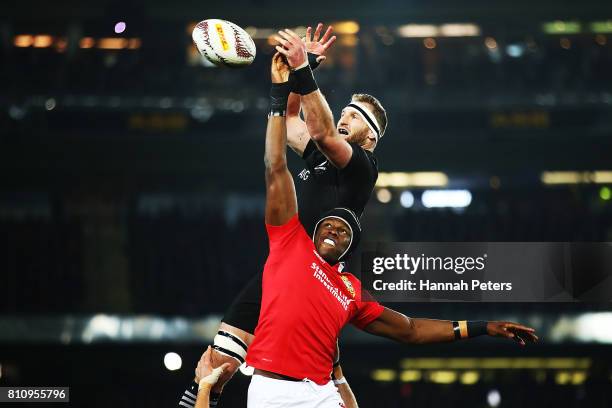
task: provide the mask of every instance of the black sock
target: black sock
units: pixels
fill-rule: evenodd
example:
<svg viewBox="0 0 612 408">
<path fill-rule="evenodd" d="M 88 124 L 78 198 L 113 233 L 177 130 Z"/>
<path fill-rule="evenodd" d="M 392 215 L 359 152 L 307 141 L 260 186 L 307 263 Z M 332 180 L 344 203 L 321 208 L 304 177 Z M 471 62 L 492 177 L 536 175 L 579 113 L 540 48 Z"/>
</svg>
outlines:
<svg viewBox="0 0 612 408">
<path fill-rule="evenodd" d="M 193 381 L 186 389 L 183 393 L 178 403 L 178 407 L 183 408 L 194 408 L 197 396 L 199 385 Z"/>
<path fill-rule="evenodd" d="M 216 393 L 211 391 L 209 398 L 209 406 L 210 408 L 214 408 L 216 407 L 221 396 L 221 393 Z"/>
</svg>

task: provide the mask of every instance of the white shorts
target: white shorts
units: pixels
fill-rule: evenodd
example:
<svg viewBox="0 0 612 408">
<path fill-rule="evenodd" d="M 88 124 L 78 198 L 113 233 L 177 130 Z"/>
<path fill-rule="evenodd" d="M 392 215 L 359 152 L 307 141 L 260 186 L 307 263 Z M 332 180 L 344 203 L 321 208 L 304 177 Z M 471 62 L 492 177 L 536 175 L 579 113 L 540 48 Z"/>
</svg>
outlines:
<svg viewBox="0 0 612 408">
<path fill-rule="evenodd" d="M 330 381 L 326 384 L 321 386 L 307 379 L 300 381 L 289 381 L 274 379 L 258 375 L 253 375 L 248 392 L 248 399 L 247 408 L 278 408 L 282 407 L 303 408 L 334 408 L 345 407 L 335 385 Z"/>
</svg>

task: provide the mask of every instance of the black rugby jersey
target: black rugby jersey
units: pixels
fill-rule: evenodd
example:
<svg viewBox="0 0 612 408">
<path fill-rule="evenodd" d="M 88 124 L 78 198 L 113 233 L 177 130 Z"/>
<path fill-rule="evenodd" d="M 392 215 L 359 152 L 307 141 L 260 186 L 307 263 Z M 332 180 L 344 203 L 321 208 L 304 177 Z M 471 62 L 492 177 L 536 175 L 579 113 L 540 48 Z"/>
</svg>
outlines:
<svg viewBox="0 0 612 408">
<path fill-rule="evenodd" d="M 300 220 L 309 235 L 314 233 L 313 229 L 322 213 L 336 207 L 343 207 L 353 210 L 360 218 L 370 197 L 378 176 L 377 160 L 372 152 L 362 149 L 358 144 L 349 143 L 353 150 L 352 156 L 348 164 L 342 169 L 335 168 L 311 139 L 304 150 L 303 157 L 306 167 L 296 176 L 296 186 L 298 193 L 298 212 Z"/>
</svg>

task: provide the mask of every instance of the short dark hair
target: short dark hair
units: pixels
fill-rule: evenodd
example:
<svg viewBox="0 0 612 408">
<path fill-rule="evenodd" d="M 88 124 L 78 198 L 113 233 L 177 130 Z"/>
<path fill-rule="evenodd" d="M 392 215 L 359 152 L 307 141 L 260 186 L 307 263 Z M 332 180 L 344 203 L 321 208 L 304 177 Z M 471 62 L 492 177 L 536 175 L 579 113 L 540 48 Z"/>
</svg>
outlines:
<svg viewBox="0 0 612 408">
<path fill-rule="evenodd" d="M 361 102 L 370 104 L 373 108 L 373 114 L 381 128 L 380 131 L 380 136 L 384 135 L 387 125 L 387 118 L 386 111 L 378 99 L 371 95 L 362 93 L 357 94 L 353 94 L 351 98 L 352 101 Z"/>
</svg>

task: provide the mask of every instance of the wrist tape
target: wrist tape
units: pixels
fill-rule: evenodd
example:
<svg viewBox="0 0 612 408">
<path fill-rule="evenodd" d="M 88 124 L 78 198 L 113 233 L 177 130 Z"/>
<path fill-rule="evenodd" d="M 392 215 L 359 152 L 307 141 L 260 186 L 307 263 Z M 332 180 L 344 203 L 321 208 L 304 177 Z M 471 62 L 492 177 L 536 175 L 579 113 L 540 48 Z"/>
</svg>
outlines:
<svg viewBox="0 0 612 408">
<path fill-rule="evenodd" d="M 291 91 L 291 81 L 281 83 L 272 83 L 270 91 L 270 116 L 285 116 L 286 114 L 288 96 Z"/>
<path fill-rule="evenodd" d="M 334 379 L 333 382 L 336 385 L 346 384 L 347 382 L 346 378 L 344 377 L 343 377 L 339 379 Z"/>
<path fill-rule="evenodd" d="M 475 337 L 487 334 L 487 321 L 452 321 L 454 335 L 456 340 Z"/>
<path fill-rule="evenodd" d="M 320 56 L 313 53 L 308 52 L 307 54 L 309 66 L 313 72 L 320 64 L 320 62 L 316 59 Z"/>
<path fill-rule="evenodd" d="M 298 94 L 302 95 L 306 95 L 311 93 L 317 90 L 318 86 L 315 80 L 313 75 L 312 70 L 308 64 L 304 67 L 296 70 L 291 74 L 293 78 L 293 87 L 292 91 Z"/>
<path fill-rule="evenodd" d="M 200 390 L 207 384 L 212 386 L 212 385 L 216 384 L 224 370 L 220 367 L 216 367 L 218 368 L 214 368 L 210 374 L 200 379 L 199 384 L 198 390 Z"/>
</svg>

